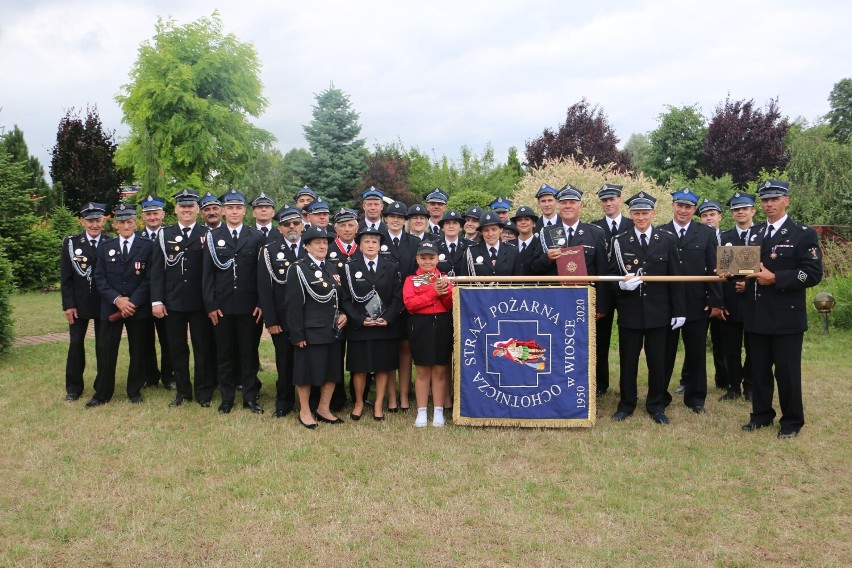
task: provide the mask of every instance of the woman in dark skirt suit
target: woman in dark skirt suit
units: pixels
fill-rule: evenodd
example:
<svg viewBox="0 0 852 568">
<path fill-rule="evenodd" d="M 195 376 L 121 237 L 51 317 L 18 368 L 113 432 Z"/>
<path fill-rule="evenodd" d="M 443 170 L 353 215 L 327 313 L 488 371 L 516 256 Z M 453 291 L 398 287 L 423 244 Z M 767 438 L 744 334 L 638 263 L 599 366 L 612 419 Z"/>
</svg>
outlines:
<svg viewBox="0 0 852 568">
<path fill-rule="evenodd" d="M 434 242 L 424 241 L 417 248 L 416 257 L 419 268 L 415 274 L 407 277 L 403 287 L 403 298 L 405 306 L 409 313 L 408 331 L 416 374 L 415 391 L 418 410 L 415 427 L 426 427 L 428 420 L 427 414 L 430 388 L 434 406 L 432 425 L 436 427 L 444 426 L 443 404 L 446 398 L 453 338 L 451 317 L 453 285 L 437 270 L 438 248 Z"/>
<path fill-rule="evenodd" d="M 312 226 L 303 231 L 301 239 L 309 255 L 292 264 L 287 274 L 286 289 L 287 322 L 290 330 L 290 339 L 295 347 L 293 371 L 293 383 L 297 388 L 300 404 L 299 422 L 307 428 L 316 428 L 317 424 L 310 412 L 309 399 L 311 386 L 320 386 L 320 398 L 316 413 L 316 420 L 338 425 L 344 421 L 334 416 L 329 407 L 335 385 L 342 377 L 341 343 L 338 339 L 339 332 L 346 324 L 346 315 L 339 310 L 340 280 L 334 268 L 326 264 L 325 259 L 330 241 L 334 239 L 326 230 L 316 226 Z"/>
<path fill-rule="evenodd" d="M 398 265 L 385 255 L 380 258 L 379 251 L 384 238 L 383 233 L 376 229 L 364 228 L 355 237 L 363 257 L 355 260 L 345 266 L 346 287 L 343 294 L 342 307 L 349 323 L 346 330 L 347 344 L 346 370 L 350 372 L 354 388 L 355 403 L 350 417 L 354 420 L 359 420 L 363 411 L 366 379 L 367 373 L 375 373 L 376 393 L 373 414 L 375 421 L 384 420 L 383 405 L 388 379 L 399 366 L 398 344 L 401 333 L 399 325 L 402 308 L 402 284 Z"/>
</svg>

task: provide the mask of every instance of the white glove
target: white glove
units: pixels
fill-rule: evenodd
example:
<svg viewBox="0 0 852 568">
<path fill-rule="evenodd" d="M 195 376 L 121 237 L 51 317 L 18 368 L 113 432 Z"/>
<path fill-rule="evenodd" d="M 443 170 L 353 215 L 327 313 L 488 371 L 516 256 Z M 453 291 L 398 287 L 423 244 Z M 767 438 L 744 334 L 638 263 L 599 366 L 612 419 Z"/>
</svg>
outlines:
<svg viewBox="0 0 852 568">
<path fill-rule="evenodd" d="M 619 284 L 620 289 L 627 291 L 632 291 L 638 288 L 642 281 L 640 277 L 637 276 L 625 281 L 620 281 Z"/>
<path fill-rule="evenodd" d="M 671 319 L 671 322 L 672 330 L 676 330 L 681 327 L 685 324 L 685 317 L 676 317 Z"/>
</svg>

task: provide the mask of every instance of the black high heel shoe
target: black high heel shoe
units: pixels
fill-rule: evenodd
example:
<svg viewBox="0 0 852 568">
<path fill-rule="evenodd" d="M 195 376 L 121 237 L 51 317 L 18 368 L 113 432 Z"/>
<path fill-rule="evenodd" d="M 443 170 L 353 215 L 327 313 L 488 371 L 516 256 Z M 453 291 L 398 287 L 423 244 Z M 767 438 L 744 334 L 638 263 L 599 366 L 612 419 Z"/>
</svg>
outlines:
<svg viewBox="0 0 852 568">
<path fill-rule="evenodd" d="M 299 423 L 304 427 L 308 429 L 314 429 L 318 428 L 316 423 L 310 424 L 304 423 L 299 415 L 298 417 Z"/>
</svg>

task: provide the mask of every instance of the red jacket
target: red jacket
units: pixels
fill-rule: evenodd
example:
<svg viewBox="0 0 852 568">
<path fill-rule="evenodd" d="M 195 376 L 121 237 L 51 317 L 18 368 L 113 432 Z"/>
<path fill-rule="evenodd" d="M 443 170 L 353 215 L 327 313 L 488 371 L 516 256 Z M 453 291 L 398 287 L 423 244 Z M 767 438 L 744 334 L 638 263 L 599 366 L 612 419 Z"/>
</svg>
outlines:
<svg viewBox="0 0 852 568">
<path fill-rule="evenodd" d="M 409 275 L 404 282 L 403 291 L 403 300 L 407 311 L 411 314 L 435 314 L 449 312 L 452 308 L 452 300 L 453 284 L 450 283 L 447 293 L 440 296 L 432 285 L 428 284 L 417 286 L 414 285 L 414 278 L 423 274 L 423 272 L 419 267 L 414 275 Z M 439 271 L 435 271 L 435 275 L 442 276 Z"/>
</svg>

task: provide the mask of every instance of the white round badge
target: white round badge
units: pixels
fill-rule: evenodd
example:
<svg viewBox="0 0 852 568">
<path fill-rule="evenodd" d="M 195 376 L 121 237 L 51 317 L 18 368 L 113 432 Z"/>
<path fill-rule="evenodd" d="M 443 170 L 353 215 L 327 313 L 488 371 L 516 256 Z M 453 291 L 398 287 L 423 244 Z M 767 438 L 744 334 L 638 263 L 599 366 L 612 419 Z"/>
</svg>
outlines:
<svg viewBox="0 0 852 568">
<path fill-rule="evenodd" d="M 478 263 L 482 263 L 484 259 L 483 258 L 482 256 L 478 256 L 476 259 L 477 264 Z"/>
<path fill-rule="evenodd" d="M 175 242 L 181 242 L 183 239 L 184 238 L 180 235 L 179 235 L 175 237 Z"/>
<path fill-rule="evenodd" d="M 285 253 L 281 252 L 278 252 L 276 256 L 278 260 L 281 260 L 285 258 Z"/>
<path fill-rule="evenodd" d="M 75 249 L 74 253 L 76 254 L 74 255 L 81 255 L 82 253 L 82 249 L 78 249 L 80 248 L 76 249 Z"/>
<path fill-rule="evenodd" d="M 225 246 L 225 242 L 224 239 L 220 239 L 217 243 L 218 246 Z"/>
<path fill-rule="evenodd" d="M 560 238 L 556 240 L 556 244 L 560 245 L 564 245 L 566 242 L 567 241 L 563 238 Z"/>
<path fill-rule="evenodd" d="M 116 252 L 114 249 L 110 249 L 108 254 L 112 257 L 113 256 L 115 256 Z"/>
<path fill-rule="evenodd" d="M 444 261 L 446 257 L 443 253 L 439 255 L 438 258 L 440 261 Z"/>
<path fill-rule="evenodd" d="M 329 256 L 331 257 L 329 258 L 336 258 L 337 256 L 337 252 L 331 252 Z"/>
<path fill-rule="evenodd" d="M 321 278 L 323 274 L 321 270 L 317 270 L 316 272 L 315 270 L 315 277 L 317 278 Z"/>
<path fill-rule="evenodd" d="M 357 278 L 361 278 L 363 276 L 362 272 L 359 271 L 355 273 L 355 277 Z"/>
<path fill-rule="evenodd" d="M 381 245 L 380 250 L 384 252 L 386 252 L 388 249 L 387 245 Z"/>
</svg>

